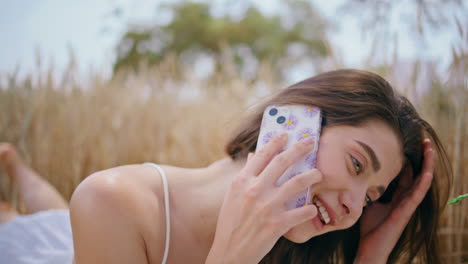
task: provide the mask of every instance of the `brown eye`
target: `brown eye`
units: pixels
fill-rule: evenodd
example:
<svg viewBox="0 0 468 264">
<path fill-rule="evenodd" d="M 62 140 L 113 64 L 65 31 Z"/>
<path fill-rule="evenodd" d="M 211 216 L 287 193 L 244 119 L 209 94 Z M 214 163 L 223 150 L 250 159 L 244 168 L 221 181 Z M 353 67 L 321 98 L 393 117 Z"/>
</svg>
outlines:
<svg viewBox="0 0 468 264">
<path fill-rule="evenodd" d="M 351 157 L 351 161 L 352 159 L 353 166 L 355 170 L 356 174 L 360 174 L 362 171 L 362 165 L 357 159 L 352 156 Z"/>
</svg>

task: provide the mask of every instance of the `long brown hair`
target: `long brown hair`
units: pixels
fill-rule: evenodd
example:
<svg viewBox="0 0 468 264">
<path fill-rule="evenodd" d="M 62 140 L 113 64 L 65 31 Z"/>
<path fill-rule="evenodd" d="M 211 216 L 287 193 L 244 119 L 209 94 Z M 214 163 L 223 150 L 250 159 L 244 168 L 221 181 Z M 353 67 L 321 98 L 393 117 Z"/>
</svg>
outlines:
<svg viewBox="0 0 468 264">
<path fill-rule="evenodd" d="M 426 121 L 422 119 L 409 101 L 394 90 L 389 83 L 377 74 L 365 71 L 347 69 L 323 73 L 295 84 L 278 92 L 261 104 L 244 120 L 226 146 L 226 152 L 234 160 L 246 157 L 248 153 L 255 151 L 263 110 L 269 105 L 304 104 L 320 107 L 323 115 L 323 127 L 335 125 L 359 125 L 370 119 L 376 118 L 384 121 L 393 129 L 400 140 L 406 166 L 411 166 L 413 178 L 418 177 L 422 169 L 423 157 L 422 143 L 424 138 L 430 138 L 437 155 L 436 167 L 432 184 L 428 192 L 411 219 L 389 257 L 388 263 L 409 263 L 417 256 L 425 263 L 441 263 L 437 232 L 441 213 L 446 203 L 451 183 L 451 171 L 446 152 L 434 130 Z M 359 221 L 348 229 L 331 232 L 312 238 L 304 243 L 298 244 L 281 237 L 270 252 L 265 256 L 261 263 L 353 263 L 359 242 Z M 389 202 L 400 177 L 397 175 L 379 201 L 384 203 Z"/>
</svg>

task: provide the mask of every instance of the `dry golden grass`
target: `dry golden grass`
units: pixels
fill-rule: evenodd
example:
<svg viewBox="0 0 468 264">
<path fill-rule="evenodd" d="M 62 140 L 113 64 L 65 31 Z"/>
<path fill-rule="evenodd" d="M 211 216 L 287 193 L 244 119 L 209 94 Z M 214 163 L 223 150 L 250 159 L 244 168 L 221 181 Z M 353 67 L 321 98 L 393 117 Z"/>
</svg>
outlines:
<svg viewBox="0 0 468 264">
<path fill-rule="evenodd" d="M 226 136 L 238 119 L 250 105 L 264 94 L 270 93 L 279 87 L 267 64 L 262 64 L 257 83 L 244 81 L 231 71 L 219 73 L 208 80 L 198 80 L 190 71 L 177 64 L 174 59 L 169 58 L 159 66 L 141 70 L 138 74 L 114 76 L 112 80 L 102 79 L 99 75 L 91 76 L 86 85 L 75 81 L 73 67 L 64 74 L 62 80 L 54 82 L 50 71 L 33 78 L 20 79 L 12 75 L 1 76 L 0 99 L 0 141 L 6 141 L 16 145 L 28 164 L 56 187 L 65 198 L 69 199 L 75 187 L 87 176 L 96 171 L 124 164 L 148 162 L 165 163 L 190 167 L 203 166 L 224 156 L 223 149 Z M 468 99 L 466 83 L 466 57 L 462 66 L 454 64 L 450 74 L 460 77 L 461 81 L 444 82 L 440 76 L 431 76 L 435 81 L 430 85 L 433 91 L 423 99 L 412 96 L 418 107 L 440 134 L 452 160 L 455 174 L 455 188 L 452 196 L 468 192 L 467 170 L 468 158 L 466 153 L 468 138 L 466 108 L 464 102 Z M 442 233 L 448 263 L 460 263 L 468 261 L 468 200 L 457 205 L 448 207 Z M 406 83 L 397 79 L 396 67 L 380 72 L 398 87 L 412 87 L 417 77 Z M 0 174 L 0 185 L 10 201 L 15 201 L 15 193 L 7 190 L 7 178 Z M 416 93 L 410 89 L 399 89 L 410 96 Z"/>
</svg>

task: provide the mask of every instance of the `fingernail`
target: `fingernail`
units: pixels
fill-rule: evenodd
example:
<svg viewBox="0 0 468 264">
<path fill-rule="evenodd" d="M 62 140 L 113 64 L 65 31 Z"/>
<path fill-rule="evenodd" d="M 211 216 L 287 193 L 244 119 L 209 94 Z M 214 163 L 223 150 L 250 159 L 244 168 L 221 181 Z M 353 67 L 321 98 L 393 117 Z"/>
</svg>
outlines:
<svg viewBox="0 0 468 264">
<path fill-rule="evenodd" d="M 311 137 L 309 137 L 303 140 L 302 141 L 303 144 L 306 145 L 312 145 L 314 143 L 314 139 Z"/>
</svg>

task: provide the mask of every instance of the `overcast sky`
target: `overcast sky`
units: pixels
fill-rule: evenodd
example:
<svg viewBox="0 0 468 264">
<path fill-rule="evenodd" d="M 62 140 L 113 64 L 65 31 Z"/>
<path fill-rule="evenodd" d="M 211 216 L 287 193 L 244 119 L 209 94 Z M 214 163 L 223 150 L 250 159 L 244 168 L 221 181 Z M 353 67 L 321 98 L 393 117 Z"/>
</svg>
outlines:
<svg viewBox="0 0 468 264">
<path fill-rule="evenodd" d="M 47 66 L 53 63 L 56 69 L 63 69 L 69 60 L 69 48 L 73 48 L 80 71 L 97 70 L 105 73 L 110 71 L 114 57 L 114 48 L 120 36 L 128 23 L 143 22 L 150 22 L 159 18 L 155 8 L 162 0 L 78 0 L 0 0 L 2 7 L 0 11 L 0 36 L 1 40 L 0 59 L 0 73 L 12 72 L 18 64 L 22 72 L 32 72 L 35 68 L 38 50 L 46 60 L 42 63 Z M 363 40 L 357 25 L 353 20 L 343 20 L 340 26 L 340 30 L 330 35 L 331 39 L 345 60 L 347 66 L 358 66 L 369 51 L 370 43 Z M 411 40 L 404 23 L 395 22 L 393 26 L 399 33 L 399 51 L 402 58 L 428 57 L 426 58 L 443 57 L 448 55 L 452 33 L 448 32 L 431 38 L 423 50 Z M 342 0 L 313 1 L 325 17 L 335 16 L 335 8 Z M 256 0 L 255 4 L 268 14 L 277 12 L 279 0 L 272 0 L 266 1 Z M 110 14 L 115 6 L 123 7 L 123 13 L 120 20 Z"/>
</svg>

